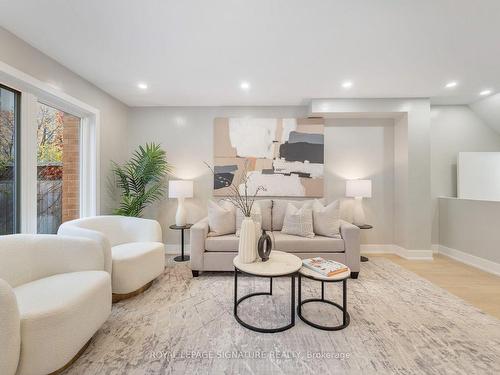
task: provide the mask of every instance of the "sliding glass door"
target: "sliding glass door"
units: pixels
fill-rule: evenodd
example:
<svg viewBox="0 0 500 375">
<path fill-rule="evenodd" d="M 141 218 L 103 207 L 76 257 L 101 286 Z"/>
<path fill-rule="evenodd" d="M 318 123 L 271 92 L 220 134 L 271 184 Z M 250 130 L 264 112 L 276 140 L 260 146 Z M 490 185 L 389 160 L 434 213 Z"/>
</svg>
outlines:
<svg viewBox="0 0 500 375">
<path fill-rule="evenodd" d="M 23 233 L 55 234 L 62 223 L 79 218 L 98 214 L 99 210 L 99 151 L 98 139 L 100 114 L 98 110 L 67 95 L 61 95 L 34 78 L 27 80 L 14 74 L 3 73 L 7 78 L 0 82 L 0 235 Z"/>
<path fill-rule="evenodd" d="M 18 92 L 7 87 L 0 85 L 0 235 L 15 233 L 19 231 L 19 159 L 19 98 L 20 96 Z"/>
<path fill-rule="evenodd" d="M 60 224 L 66 221 L 75 219 L 80 217 L 80 131 L 81 118 L 77 117 L 44 104 L 38 102 L 37 133 L 37 232 L 48 234 L 56 233 Z"/>
</svg>

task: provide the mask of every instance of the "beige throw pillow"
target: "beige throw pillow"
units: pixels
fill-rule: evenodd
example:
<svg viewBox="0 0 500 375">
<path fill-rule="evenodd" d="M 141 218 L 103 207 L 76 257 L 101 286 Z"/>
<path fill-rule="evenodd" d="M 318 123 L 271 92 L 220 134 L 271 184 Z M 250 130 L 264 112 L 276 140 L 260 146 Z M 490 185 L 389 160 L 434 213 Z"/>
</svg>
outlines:
<svg viewBox="0 0 500 375">
<path fill-rule="evenodd" d="M 278 231 L 282 230 L 284 219 L 288 205 L 291 204 L 298 208 L 305 206 L 309 208 L 313 208 L 312 207 L 313 200 L 291 200 L 273 199 L 272 204 L 272 231 Z"/>
<path fill-rule="evenodd" d="M 314 234 L 328 237 L 339 238 L 340 236 L 340 206 L 338 201 L 334 201 L 325 207 L 319 200 L 315 200 L 313 204 L 313 216 Z"/>
<path fill-rule="evenodd" d="M 228 234 L 235 233 L 236 227 L 235 218 L 236 220 L 235 211 L 235 206 L 231 202 L 222 200 L 218 203 L 210 200 L 208 203 L 208 211 L 209 231 L 209 236 L 220 236 Z"/>
<path fill-rule="evenodd" d="M 255 223 L 259 223 L 262 228 L 262 216 L 260 207 L 255 201 L 254 203 L 251 212 L 251 217 Z M 240 231 L 242 223 L 244 216 L 241 210 L 242 209 L 236 208 L 236 236 L 240 237 Z"/>
<path fill-rule="evenodd" d="M 310 238 L 314 238 L 313 224 L 312 209 L 305 205 L 303 207 L 297 208 L 293 203 L 288 203 L 283 223 L 282 232 L 287 234 Z"/>
</svg>

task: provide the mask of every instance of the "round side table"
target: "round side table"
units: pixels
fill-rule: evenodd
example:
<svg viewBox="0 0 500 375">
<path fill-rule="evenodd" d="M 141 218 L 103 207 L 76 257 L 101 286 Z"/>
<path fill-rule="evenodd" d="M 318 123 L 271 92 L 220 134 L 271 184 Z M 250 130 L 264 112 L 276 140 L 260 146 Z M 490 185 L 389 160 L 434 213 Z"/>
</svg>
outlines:
<svg viewBox="0 0 500 375">
<path fill-rule="evenodd" d="M 235 268 L 234 277 L 234 315 L 237 322 L 248 329 L 262 333 L 273 333 L 285 331 L 295 325 L 295 276 L 297 272 L 302 266 L 302 260 L 293 254 L 272 250 L 269 259 L 265 262 L 259 259 L 252 263 L 241 263 L 238 256 L 234 257 L 233 264 Z M 273 295 L 273 277 L 290 277 L 291 281 L 291 306 L 290 310 L 291 314 L 291 320 L 289 324 L 276 328 L 265 328 L 257 327 L 243 321 L 238 315 L 238 307 L 241 302 L 252 297 L 262 295 Z M 258 292 L 245 295 L 239 299 L 237 294 L 238 288 L 238 274 L 241 273 L 258 277 L 266 277 L 270 279 L 269 292 Z"/>
<path fill-rule="evenodd" d="M 171 225 L 168 227 L 173 230 L 180 230 L 181 232 L 181 255 L 174 258 L 174 260 L 178 262 L 182 262 L 190 260 L 190 257 L 184 255 L 184 231 L 190 229 L 192 225 L 193 224 L 187 224 L 183 226 Z"/>
<path fill-rule="evenodd" d="M 347 310 L 347 280 L 350 276 L 350 268 L 346 271 L 330 277 L 321 275 L 317 272 L 305 267 L 302 267 L 299 272 L 298 277 L 298 298 L 297 313 L 300 319 L 310 326 L 323 330 L 332 331 L 344 329 L 350 324 L 350 316 Z M 342 311 L 342 324 L 334 326 L 324 326 L 313 322 L 309 320 L 302 315 L 302 306 L 311 302 L 319 302 L 329 304 L 337 308 Z M 302 300 L 302 277 L 304 277 L 321 282 L 321 298 L 313 298 Z M 343 301 L 342 306 L 337 303 L 324 298 L 324 293 L 325 283 L 336 283 L 338 282 L 342 282 L 343 296 Z"/>
<path fill-rule="evenodd" d="M 359 228 L 363 230 L 372 229 L 373 227 L 372 225 L 366 224 L 362 225 L 358 225 L 354 224 L 355 225 Z M 369 260 L 369 258 L 365 256 L 360 256 L 361 263 L 362 262 L 368 262 Z"/>
</svg>

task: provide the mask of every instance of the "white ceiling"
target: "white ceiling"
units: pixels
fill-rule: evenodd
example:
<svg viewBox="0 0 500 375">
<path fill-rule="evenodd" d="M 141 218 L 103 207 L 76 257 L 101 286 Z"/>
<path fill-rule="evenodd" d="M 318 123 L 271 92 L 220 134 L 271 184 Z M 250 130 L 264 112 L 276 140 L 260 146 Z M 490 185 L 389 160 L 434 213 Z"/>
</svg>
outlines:
<svg viewBox="0 0 500 375">
<path fill-rule="evenodd" d="M 500 89 L 500 0 L 494 0 L 258 0 L 15 0 L 0 0 L 0 24 L 7 29 L 115 97 L 132 106 L 167 105 L 292 105 L 306 103 L 310 98 L 379 97 L 431 97 L 434 103 L 448 104 L 469 103 L 478 100 L 478 92 L 486 88 Z M 445 82 L 459 80 L 459 85 L 454 90 L 444 89 Z M 242 80 L 250 81 L 251 89 L 247 92 L 242 91 L 239 86 Z M 354 85 L 349 91 L 340 86 L 343 80 L 352 80 Z M 149 90 L 141 91 L 136 86 L 139 81 L 148 82 Z"/>
</svg>

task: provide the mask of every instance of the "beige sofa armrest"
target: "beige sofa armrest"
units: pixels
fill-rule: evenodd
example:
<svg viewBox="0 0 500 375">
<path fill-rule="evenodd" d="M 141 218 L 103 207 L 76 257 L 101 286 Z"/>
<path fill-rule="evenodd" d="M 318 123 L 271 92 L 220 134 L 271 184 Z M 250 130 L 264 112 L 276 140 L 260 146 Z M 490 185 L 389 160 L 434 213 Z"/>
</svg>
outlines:
<svg viewBox="0 0 500 375">
<path fill-rule="evenodd" d="M 191 269 L 195 271 L 202 271 L 204 262 L 203 263 L 203 258 L 205 250 L 205 241 L 207 237 L 209 230 L 208 221 L 208 217 L 206 217 L 199 221 L 191 227 L 190 232 L 190 253 Z"/>
<path fill-rule="evenodd" d="M 356 226 L 352 224 L 345 221 L 341 220 L 340 231 L 345 244 L 346 265 L 350 268 L 352 272 L 360 272 L 360 229 Z"/>
<path fill-rule="evenodd" d="M 19 312 L 15 295 L 10 285 L 0 278 L 0 374 L 11 375 L 15 375 L 18 365 L 21 345 L 20 332 L 20 319 Z"/>
</svg>

